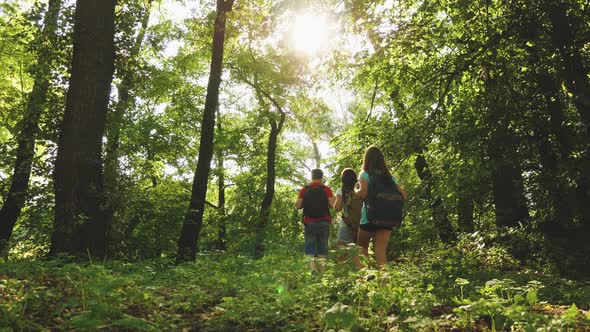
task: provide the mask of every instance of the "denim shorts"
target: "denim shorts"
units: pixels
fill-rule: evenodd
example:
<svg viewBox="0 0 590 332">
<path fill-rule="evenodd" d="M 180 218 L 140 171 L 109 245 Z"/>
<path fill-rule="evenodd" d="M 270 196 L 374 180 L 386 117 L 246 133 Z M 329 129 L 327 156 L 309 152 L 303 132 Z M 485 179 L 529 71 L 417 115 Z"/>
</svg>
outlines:
<svg viewBox="0 0 590 332">
<path fill-rule="evenodd" d="M 305 255 L 315 255 L 328 256 L 328 244 L 330 228 L 330 222 L 326 221 L 318 221 L 305 224 L 304 238 L 305 242 Z"/>
<path fill-rule="evenodd" d="M 344 221 L 344 220 L 340 219 L 338 226 L 337 240 L 347 244 L 356 242 L 355 241 L 354 237 L 353 239 L 353 234 L 350 228 Z"/>
</svg>

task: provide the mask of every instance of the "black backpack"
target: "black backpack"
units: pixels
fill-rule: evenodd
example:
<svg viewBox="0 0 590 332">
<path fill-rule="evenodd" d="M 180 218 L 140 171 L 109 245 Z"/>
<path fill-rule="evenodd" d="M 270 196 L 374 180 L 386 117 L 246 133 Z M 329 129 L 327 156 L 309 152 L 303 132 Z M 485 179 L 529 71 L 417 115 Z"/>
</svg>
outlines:
<svg viewBox="0 0 590 332">
<path fill-rule="evenodd" d="M 389 228 L 398 227 L 400 226 L 403 219 L 403 198 L 401 193 L 392 179 L 385 179 L 379 176 L 371 176 L 371 179 L 369 187 L 369 194 L 365 202 L 367 206 L 367 218 L 369 222 L 378 226 Z"/>
<path fill-rule="evenodd" d="M 309 217 L 317 218 L 327 216 L 329 215 L 329 205 L 328 198 L 323 185 L 319 186 L 312 186 L 308 185 L 305 192 L 303 196 L 303 215 Z"/>
</svg>

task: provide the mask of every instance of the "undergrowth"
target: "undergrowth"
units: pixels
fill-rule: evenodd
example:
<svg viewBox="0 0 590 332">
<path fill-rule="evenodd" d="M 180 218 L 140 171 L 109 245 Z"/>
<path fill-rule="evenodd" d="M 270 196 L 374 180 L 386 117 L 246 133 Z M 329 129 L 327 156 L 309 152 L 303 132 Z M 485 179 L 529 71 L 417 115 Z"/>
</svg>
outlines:
<svg viewBox="0 0 590 332">
<path fill-rule="evenodd" d="M 194 263 L 177 265 L 166 259 L 130 263 L 118 261 L 92 262 L 78 262 L 66 257 L 37 262 L 16 261 L 0 264 L 0 331 L 95 330 L 122 331 L 136 330 L 141 331 L 179 330 L 194 331 L 307 331 L 311 330 L 402 331 L 500 331 L 504 330 L 529 331 L 590 330 L 590 283 L 570 280 L 507 266 L 500 269 L 489 261 L 490 257 L 477 257 L 457 249 L 432 249 L 401 257 L 382 271 L 368 270 L 357 271 L 350 265 L 331 262 L 323 275 L 311 275 L 303 258 L 284 248 L 272 252 L 259 261 L 249 257 L 215 253 L 200 254 Z"/>
</svg>

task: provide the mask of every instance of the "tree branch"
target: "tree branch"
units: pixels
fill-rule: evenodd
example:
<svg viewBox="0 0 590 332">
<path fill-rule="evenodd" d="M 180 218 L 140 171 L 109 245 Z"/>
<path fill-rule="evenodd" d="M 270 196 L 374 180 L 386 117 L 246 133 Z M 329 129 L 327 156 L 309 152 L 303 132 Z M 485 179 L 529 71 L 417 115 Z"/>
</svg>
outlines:
<svg viewBox="0 0 590 332">
<path fill-rule="evenodd" d="M 377 92 L 380 75 L 377 75 L 375 79 L 375 84 L 371 100 L 371 103 L 369 113 L 368 113 L 366 118 L 365 121 L 368 121 L 372 115 L 373 107 L 374 109 L 374 104 Z"/>
<path fill-rule="evenodd" d="M 219 207 L 212 203 L 206 200 L 205 199 L 205 204 L 213 208 L 218 209 L 219 209 Z M 183 189 L 187 190 L 188 192 L 192 192 L 192 190 L 183 186 Z M 225 187 L 229 186 L 231 185 L 225 185 L 227 186 Z M 232 185 L 234 184 L 230 184 Z"/>
<path fill-rule="evenodd" d="M 206 200 L 205 199 L 205 204 L 216 209 L 219 209 L 219 207 L 210 202 Z"/>
<path fill-rule="evenodd" d="M 226 12 L 228 12 L 232 11 L 235 0 L 226 0 L 224 3 L 224 11 Z"/>
<path fill-rule="evenodd" d="M 237 70 L 236 71 L 237 74 L 242 81 L 253 88 L 271 102 L 272 105 L 276 108 L 280 115 L 279 123 L 278 127 L 280 131 L 285 120 L 286 115 L 280 103 L 272 96 L 268 92 L 261 88 L 259 84 L 258 85 L 255 81 L 249 80 L 241 71 Z"/>
</svg>

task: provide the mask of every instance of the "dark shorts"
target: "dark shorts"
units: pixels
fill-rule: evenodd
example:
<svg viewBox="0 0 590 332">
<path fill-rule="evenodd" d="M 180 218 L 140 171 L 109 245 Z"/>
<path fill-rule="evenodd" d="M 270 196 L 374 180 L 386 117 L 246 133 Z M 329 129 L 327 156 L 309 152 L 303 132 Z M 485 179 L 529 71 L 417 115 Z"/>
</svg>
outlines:
<svg viewBox="0 0 590 332">
<path fill-rule="evenodd" d="M 311 222 L 305 225 L 304 237 L 305 243 L 305 255 L 315 255 L 328 256 L 328 244 L 330 228 L 330 223 L 327 221 L 319 221 L 317 222 Z"/>
<path fill-rule="evenodd" d="M 359 225 L 360 229 L 364 230 L 364 231 L 372 233 L 377 231 L 379 229 L 393 230 L 393 227 L 387 227 L 379 226 L 369 223 L 366 224 L 361 224 Z"/>
</svg>

